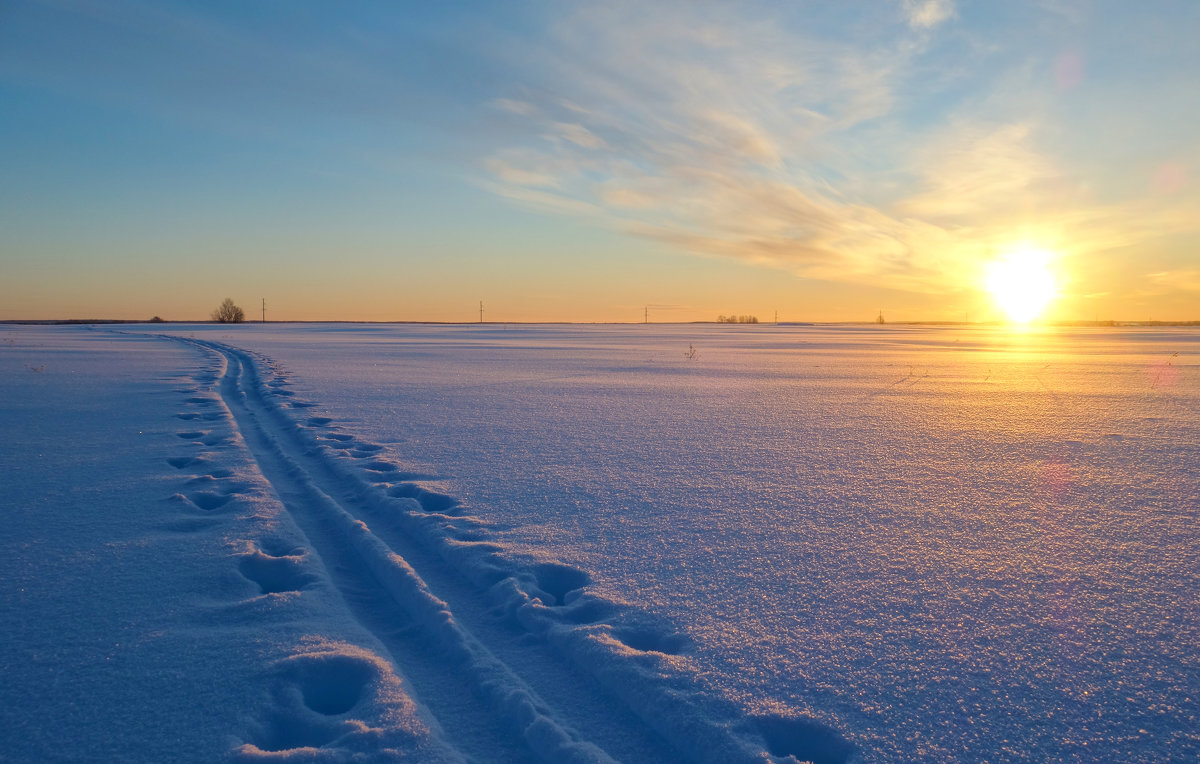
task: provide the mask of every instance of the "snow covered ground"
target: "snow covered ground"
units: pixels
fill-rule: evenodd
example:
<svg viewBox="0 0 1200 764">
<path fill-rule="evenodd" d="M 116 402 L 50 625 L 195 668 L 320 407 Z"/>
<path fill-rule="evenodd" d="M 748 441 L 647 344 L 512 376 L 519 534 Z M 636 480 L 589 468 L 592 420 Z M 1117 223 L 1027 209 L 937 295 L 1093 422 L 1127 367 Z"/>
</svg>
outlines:
<svg viewBox="0 0 1200 764">
<path fill-rule="evenodd" d="M 669 761 L 1193 761 L 1200 757 L 1200 530 L 1200 331 L 1176 329 L 1009 331 L 974 328 L 733 326 L 589 326 L 173 325 L 167 327 L 0 327 L 0 462 L 5 532 L 0 537 L 0 760 L 178 760 Z"/>
</svg>

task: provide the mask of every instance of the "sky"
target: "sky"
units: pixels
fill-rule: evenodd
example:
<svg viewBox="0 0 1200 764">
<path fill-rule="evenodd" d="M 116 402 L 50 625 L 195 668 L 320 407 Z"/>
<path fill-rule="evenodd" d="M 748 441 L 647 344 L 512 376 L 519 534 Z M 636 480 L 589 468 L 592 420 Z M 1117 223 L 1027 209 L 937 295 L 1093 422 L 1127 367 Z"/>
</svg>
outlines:
<svg viewBox="0 0 1200 764">
<path fill-rule="evenodd" d="M 1004 315 L 986 284 L 990 265 L 1020 252 L 1040 252 L 1056 288 L 1043 320 L 1200 320 L 1200 2 L 912 0 L 827 2 L 306 2 L 302 0 L 184 2 L 2 0 L 0 21 L 0 318 L 204 319 L 225 296 L 268 320 L 478 321 L 514 321 L 696 321 L 733 313 L 780 321 L 995 320 Z"/>
</svg>

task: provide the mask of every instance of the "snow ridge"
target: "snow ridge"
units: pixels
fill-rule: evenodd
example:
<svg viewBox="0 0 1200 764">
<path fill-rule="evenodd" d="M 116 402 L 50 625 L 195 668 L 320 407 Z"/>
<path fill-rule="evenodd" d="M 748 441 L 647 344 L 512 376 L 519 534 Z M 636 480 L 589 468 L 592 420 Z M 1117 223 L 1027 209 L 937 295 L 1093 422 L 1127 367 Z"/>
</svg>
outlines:
<svg viewBox="0 0 1200 764">
<path fill-rule="evenodd" d="M 452 497 L 429 490 L 379 456 L 382 447 L 340 431 L 328 417 L 306 416 L 313 404 L 296 399 L 285 377 L 264 357 L 218 342 L 158 335 L 206 350 L 223 366 L 216 388 L 245 444 L 356 617 L 388 648 L 397 674 L 406 676 L 417 690 L 416 701 L 440 724 L 449 743 L 467 736 L 485 748 L 491 736 L 546 762 L 669 761 L 721 762 L 792 761 L 837 764 L 853 759 L 853 748 L 837 731 L 806 716 L 747 717 L 736 705 L 708 690 L 687 656 L 689 639 L 651 614 L 588 592 L 589 574 L 556 561 L 525 559 L 490 538 L 488 527 Z M 256 550 L 241 560 L 241 572 L 266 592 L 298 586 L 301 554 L 293 550 Z M 321 676 L 319 706 L 335 711 L 345 704 L 338 676 Z M 279 755 L 279 748 L 239 747 L 237 757 L 247 760 Z M 192 503 L 221 501 L 224 495 L 195 494 Z"/>
</svg>

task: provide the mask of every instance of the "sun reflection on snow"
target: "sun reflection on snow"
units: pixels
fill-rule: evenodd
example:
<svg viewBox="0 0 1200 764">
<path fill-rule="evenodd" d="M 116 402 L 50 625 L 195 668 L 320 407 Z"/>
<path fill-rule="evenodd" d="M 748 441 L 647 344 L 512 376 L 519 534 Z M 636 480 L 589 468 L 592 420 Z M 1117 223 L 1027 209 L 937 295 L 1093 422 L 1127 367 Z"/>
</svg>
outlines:
<svg viewBox="0 0 1200 764">
<path fill-rule="evenodd" d="M 1040 522 L 1039 546 L 1046 576 L 1041 605 L 1048 623 L 1057 635 L 1057 656 L 1054 672 L 1058 674 L 1061 689 L 1076 695 L 1077 700 L 1087 695 L 1079 685 L 1078 664 L 1087 643 L 1089 630 L 1084 613 L 1087 609 L 1079 601 L 1079 572 L 1083 567 L 1079 559 L 1084 541 L 1074 523 L 1072 500 L 1076 493 L 1079 477 L 1076 469 L 1065 455 L 1048 458 L 1040 467 L 1039 490 L 1042 500 L 1037 516 Z"/>
<path fill-rule="evenodd" d="M 1152 388 L 1161 388 L 1172 387 L 1178 382 L 1180 373 L 1175 361 L 1179 353 L 1175 352 L 1170 358 L 1161 359 L 1150 364 L 1146 367 L 1145 372 Z"/>
</svg>

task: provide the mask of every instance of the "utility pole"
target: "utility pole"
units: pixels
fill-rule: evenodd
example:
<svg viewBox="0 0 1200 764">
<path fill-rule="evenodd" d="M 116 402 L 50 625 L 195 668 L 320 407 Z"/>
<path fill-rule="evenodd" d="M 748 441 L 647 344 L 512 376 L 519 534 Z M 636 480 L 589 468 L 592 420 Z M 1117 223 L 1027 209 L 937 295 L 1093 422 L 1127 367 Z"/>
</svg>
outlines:
<svg viewBox="0 0 1200 764">
<path fill-rule="evenodd" d="M 480 300 L 479 305 L 479 323 L 483 324 L 483 312 L 484 314 L 483 302 L 484 301 Z"/>
<path fill-rule="evenodd" d="M 778 324 L 778 312 L 779 311 L 775 310 L 774 315 L 774 322 L 777 326 Z"/>
<path fill-rule="evenodd" d="M 648 325 L 648 307 L 647 305 L 644 309 L 644 323 Z"/>
<path fill-rule="evenodd" d="M 265 323 L 265 298 L 262 298 L 262 323 L 266 324 Z"/>
</svg>

